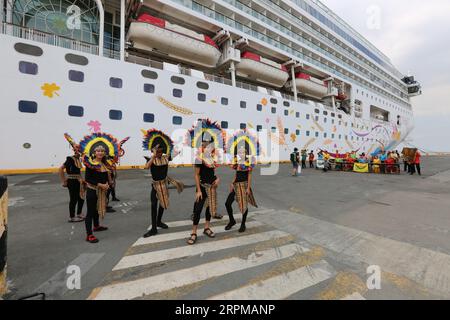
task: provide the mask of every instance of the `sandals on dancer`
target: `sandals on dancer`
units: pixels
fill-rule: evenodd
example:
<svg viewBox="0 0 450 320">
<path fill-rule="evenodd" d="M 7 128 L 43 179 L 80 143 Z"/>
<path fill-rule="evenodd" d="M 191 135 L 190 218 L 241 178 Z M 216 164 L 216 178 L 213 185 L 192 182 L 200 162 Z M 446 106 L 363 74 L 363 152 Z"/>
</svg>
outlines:
<svg viewBox="0 0 450 320">
<path fill-rule="evenodd" d="M 68 222 L 73 223 L 80 222 L 84 221 L 84 219 L 79 217 L 73 217 L 75 218 L 70 218 L 68 221 Z"/>
<path fill-rule="evenodd" d="M 206 228 L 205 230 L 204 228 L 203 234 L 204 234 L 210 238 L 215 238 L 215 234 L 210 228 Z"/>
<path fill-rule="evenodd" d="M 192 245 L 196 243 L 197 239 L 197 234 L 193 233 L 187 241 L 187 244 Z"/>
<path fill-rule="evenodd" d="M 223 215 L 219 215 L 221 214 L 215 216 L 212 218 L 219 220 L 221 220 L 223 217 Z"/>
</svg>

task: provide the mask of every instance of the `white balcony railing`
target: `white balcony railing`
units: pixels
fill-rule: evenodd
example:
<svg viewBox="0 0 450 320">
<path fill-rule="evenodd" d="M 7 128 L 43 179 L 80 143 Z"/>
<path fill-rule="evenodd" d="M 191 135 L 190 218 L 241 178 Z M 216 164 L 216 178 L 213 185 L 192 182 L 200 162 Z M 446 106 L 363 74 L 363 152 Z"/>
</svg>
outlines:
<svg viewBox="0 0 450 320">
<path fill-rule="evenodd" d="M 93 44 L 88 43 L 72 39 L 44 32 L 34 29 L 27 28 L 5 22 L 1 22 L 0 33 L 24 39 L 29 40 L 73 50 L 91 54 L 98 55 L 98 46 Z"/>
</svg>

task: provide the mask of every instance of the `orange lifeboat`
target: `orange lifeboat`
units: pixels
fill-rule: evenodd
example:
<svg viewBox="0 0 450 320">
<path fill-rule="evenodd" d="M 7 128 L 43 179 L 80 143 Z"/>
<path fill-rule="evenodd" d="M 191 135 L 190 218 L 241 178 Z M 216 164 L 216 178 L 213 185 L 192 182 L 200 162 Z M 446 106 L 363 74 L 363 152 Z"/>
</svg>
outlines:
<svg viewBox="0 0 450 320">
<path fill-rule="evenodd" d="M 273 61 L 262 57 L 254 53 L 246 51 L 241 53 L 241 60 L 236 66 L 236 73 L 238 76 L 247 78 L 257 82 L 263 83 L 272 86 L 280 88 L 285 84 L 288 79 L 288 72 L 284 66 Z"/>
<path fill-rule="evenodd" d="M 132 42 L 134 48 L 146 51 L 156 51 L 167 55 L 177 60 L 210 68 L 215 68 L 221 55 L 221 53 L 217 45 L 211 38 L 206 35 L 198 33 L 175 24 L 170 23 L 163 19 L 144 13 L 139 16 L 137 20 L 131 23 L 127 36 L 127 40 Z"/>
</svg>

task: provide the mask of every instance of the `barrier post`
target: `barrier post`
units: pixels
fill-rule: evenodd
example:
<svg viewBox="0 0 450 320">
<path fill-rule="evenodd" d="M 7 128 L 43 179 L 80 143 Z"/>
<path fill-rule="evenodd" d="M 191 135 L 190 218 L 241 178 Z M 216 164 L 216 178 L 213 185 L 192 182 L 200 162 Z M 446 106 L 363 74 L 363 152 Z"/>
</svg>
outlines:
<svg viewBox="0 0 450 320">
<path fill-rule="evenodd" d="M 6 279 L 7 263 L 6 265 L 7 257 L 7 224 L 8 202 L 8 191 L 7 178 L 3 176 L 0 176 L 0 298 L 7 292 L 7 283 Z"/>
</svg>

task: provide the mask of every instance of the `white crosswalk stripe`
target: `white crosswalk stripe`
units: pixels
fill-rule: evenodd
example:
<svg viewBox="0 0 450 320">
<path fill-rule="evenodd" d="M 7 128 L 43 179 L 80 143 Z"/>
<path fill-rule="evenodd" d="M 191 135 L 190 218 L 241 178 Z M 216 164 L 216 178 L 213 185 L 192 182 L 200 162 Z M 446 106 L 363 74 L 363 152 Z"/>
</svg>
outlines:
<svg viewBox="0 0 450 320">
<path fill-rule="evenodd" d="M 134 299 L 149 296 L 149 298 L 164 296 L 181 297 L 194 288 L 204 288 L 206 279 L 212 283 L 226 283 L 222 293 L 215 286 L 212 294 L 208 289 L 198 292 L 203 299 L 250 300 L 286 299 L 301 291 L 328 280 L 336 275 L 335 269 L 317 253 L 316 248 L 312 251 L 308 244 L 295 243 L 291 234 L 276 229 L 260 221 L 251 220 L 247 222 L 247 234 L 239 234 L 236 230 L 230 231 L 223 230 L 229 218 L 225 216 L 220 225 L 213 228 L 217 235 L 228 233 L 223 239 L 210 239 L 200 234 L 203 229 L 199 226 L 199 242 L 192 246 L 186 244 L 185 240 L 189 237 L 192 220 L 175 221 L 167 223 L 170 228 L 180 227 L 176 231 L 168 230 L 155 236 L 138 239 L 131 247 L 129 255 L 124 256 L 115 266 L 110 277 L 103 285 L 92 292 L 89 299 Z M 274 210 L 262 208 L 252 212 L 253 216 L 272 214 Z M 361 299 L 355 294 L 348 293 L 347 299 Z M 238 271 L 244 272 L 236 277 Z M 228 283 L 228 278 L 235 279 Z"/>
<path fill-rule="evenodd" d="M 340 300 L 366 300 L 360 293 L 356 292 L 343 298 Z"/>
<path fill-rule="evenodd" d="M 306 266 L 293 271 L 281 274 L 262 281 L 227 292 L 209 298 L 209 300 L 264 300 L 285 299 L 297 292 L 326 280 L 333 276 L 334 272 L 331 267 L 327 262 L 323 260 L 310 266 Z"/>
<path fill-rule="evenodd" d="M 136 246 L 145 245 L 163 242 L 183 239 L 188 237 L 189 232 L 183 231 L 178 232 L 174 232 L 165 234 L 159 234 L 156 236 L 145 238 L 141 238 L 131 246 Z M 259 222 L 255 221 L 247 222 L 245 227 L 250 228 L 263 226 L 263 224 Z M 229 232 L 224 229 L 224 226 L 220 226 L 220 229 L 217 227 L 214 228 L 214 233 L 219 234 Z M 205 236 L 199 234 L 198 237 L 199 240 Z"/>
<path fill-rule="evenodd" d="M 194 267 L 157 275 L 150 277 L 127 282 L 119 283 L 103 287 L 96 291 L 91 295 L 91 299 L 101 300 L 112 299 L 131 299 L 183 286 L 211 278 L 225 275 L 234 272 L 254 267 L 286 258 L 308 251 L 308 249 L 304 248 L 297 244 L 291 244 L 283 246 L 253 253 L 248 256 L 244 259 L 238 257 L 234 257 L 204 264 Z"/>
<path fill-rule="evenodd" d="M 123 257 L 113 269 L 113 271 L 164 261 L 174 259 L 197 255 L 215 251 L 248 245 L 270 240 L 273 240 L 290 235 L 284 232 L 274 230 L 276 231 L 269 231 L 240 237 L 197 244 L 194 246 L 187 245 L 179 247 L 168 249 L 133 255 Z"/>
</svg>

